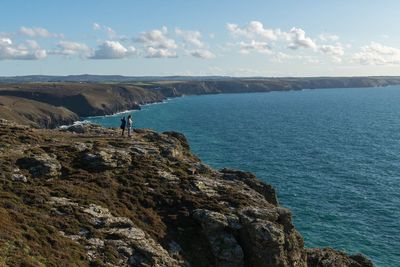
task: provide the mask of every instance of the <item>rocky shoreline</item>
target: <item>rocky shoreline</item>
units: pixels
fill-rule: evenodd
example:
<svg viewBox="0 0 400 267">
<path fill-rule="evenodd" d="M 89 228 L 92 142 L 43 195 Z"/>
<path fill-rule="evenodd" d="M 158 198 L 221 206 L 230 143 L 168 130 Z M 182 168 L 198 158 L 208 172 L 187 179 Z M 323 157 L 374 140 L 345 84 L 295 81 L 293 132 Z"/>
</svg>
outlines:
<svg viewBox="0 0 400 267">
<path fill-rule="evenodd" d="M 372 266 L 372 262 L 360 254 L 350 255 L 329 248 L 317 249 L 307 249 L 300 234 L 292 223 L 290 210 L 280 206 L 274 188 L 262 182 L 250 173 L 229 169 L 215 170 L 204 164 L 192 153 L 185 137 L 177 132 L 158 133 L 145 129 L 136 129 L 132 139 L 122 138 L 117 130 L 87 124 L 79 134 L 72 129 L 58 130 L 36 129 L 0 119 L 0 179 L 0 266 L 250 266 L 320 266 L 355 267 Z"/>
</svg>

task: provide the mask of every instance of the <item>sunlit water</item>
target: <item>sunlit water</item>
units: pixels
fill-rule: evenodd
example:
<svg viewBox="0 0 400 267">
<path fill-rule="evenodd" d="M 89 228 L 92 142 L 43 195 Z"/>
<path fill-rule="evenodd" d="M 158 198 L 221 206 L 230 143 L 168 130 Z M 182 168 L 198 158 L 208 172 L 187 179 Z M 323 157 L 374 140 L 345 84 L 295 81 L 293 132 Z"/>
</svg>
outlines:
<svg viewBox="0 0 400 267">
<path fill-rule="evenodd" d="M 271 184 L 277 189 L 280 203 L 292 210 L 295 224 L 303 236 L 308 247 L 320 247 L 329 246 L 352 253 L 361 252 L 371 258 L 377 266 L 400 266 L 400 86 L 386 88 L 309 90 L 304 91 L 194 96 L 171 99 L 164 104 L 145 106 L 141 111 L 133 112 L 135 127 L 153 128 L 159 131 L 173 130 L 183 132 L 189 140 L 192 149 L 203 161 L 216 168 L 230 167 L 253 172 L 260 179 Z M 107 126 L 118 127 L 121 115 L 92 118 L 89 120 Z"/>
</svg>

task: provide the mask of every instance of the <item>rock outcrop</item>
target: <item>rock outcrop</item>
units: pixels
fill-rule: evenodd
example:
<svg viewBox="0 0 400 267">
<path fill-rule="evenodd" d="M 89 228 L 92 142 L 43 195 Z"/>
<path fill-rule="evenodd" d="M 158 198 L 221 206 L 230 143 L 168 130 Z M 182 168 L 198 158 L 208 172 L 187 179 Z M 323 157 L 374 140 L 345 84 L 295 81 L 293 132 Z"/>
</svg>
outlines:
<svg viewBox="0 0 400 267">
<path fill-rule="evenodd" d="M 144 129 L 135 130 L 132 138 L 121 137 L 116 130 L 92 126 L 82 126 L 79 132 L 33 129 L 0 119 L 0 266 L 225 266 L 235 266 L 326 267 L 330 266 L 369 267 L 373 264 L 362 255 L 350 255 L 330 249 L 305 249 L 302 237 L 292 224 L 291 211 L 279 205 L 275 191 L 271 186 L 261 182 L 252 174 L 230 169 L 215 170 L 202 163 L 190 150 L 185 136 L 174 132 L 158 133 Z"/>
<path fill-rule="evenodd" d="M 355 267 L 372 267 L 373 265 L 371 261 L 364 256 L 360 254 L 352 255 L 349 256 L 342 252 L 334 250 L 330 248 L 326 248 L 322 249 L 306 249 L 307 257 L 307 262 L 308 266 L 314 266 L 321 267 L 325 266 L 334 267 L 348 266 Z"/>
</svg>

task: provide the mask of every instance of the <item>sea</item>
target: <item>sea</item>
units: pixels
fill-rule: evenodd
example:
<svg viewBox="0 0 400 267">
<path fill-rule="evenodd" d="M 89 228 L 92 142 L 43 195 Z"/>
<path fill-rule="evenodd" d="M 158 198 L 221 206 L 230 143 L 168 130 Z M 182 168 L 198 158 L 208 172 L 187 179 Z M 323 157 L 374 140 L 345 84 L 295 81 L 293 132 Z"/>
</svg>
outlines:
<svg viewBox="0 0 400 267">
<path fill-rule="evenodd" d="M 118 127 L 122 115 L 133 114 L 135 128 L 149 128 L 159 131 L 178 131 L 184 133 L 189 140 L 192 151 L 206 163 L 215 168 L 227 167 L 252 172 L 261 180 L 274 186 L 277 190 L 280 204 L 292 210 L 294 223 L 304 238 L 307 247 L 330 247 L 350 253 L 363 253 L 371 259 L 376 266 L 400 266 L 400 86 L 377 88 L 316 89 L 299 91 L 188 96 L 170 99 L 160 104 L 143 106 L 140 111 L 129 111 L 111 116 L 86 118 L 87 120 L 109 127 Z"/>
</svg>

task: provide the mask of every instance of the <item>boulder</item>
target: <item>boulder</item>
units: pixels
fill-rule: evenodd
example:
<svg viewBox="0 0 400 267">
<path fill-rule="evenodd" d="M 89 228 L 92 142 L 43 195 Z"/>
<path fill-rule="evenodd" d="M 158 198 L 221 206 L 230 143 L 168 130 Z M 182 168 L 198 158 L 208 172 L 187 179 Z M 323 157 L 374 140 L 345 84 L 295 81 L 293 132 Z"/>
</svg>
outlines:
<svg viewBox="0 0 400 267">
<path fill-rule="evenodd" d="M 207 235 L 214 256 L 216 257 L 217 266 L 224 267 L 244 267 L 244 254 L 242 249 L 233 235 L 227 232 L 222 231 Z"/>
<path fill-rule="evenodd" d="M 221 213 L 203 209 L 198 209 L 193 211 L 193 218 L 201 224 L 202 231 L 208 240 L 213 255 L 214 255 L 216 262 L 216 266 L 225 267 L 231 266 L 234 267 L 244 266 L 244 252 L 232 233 L 229 230 L 231 221 L 235 223 L 235 215 L 230 215 L 228 220 L 228 217 Z M 236 224 L 235 227 L 230 229 L 234 230 L 237 229 Z"/>
<path fill-rule="evenodd" d="M 337 251 L 330 248 L 315 248 L 311 249 L 306 249 L 307 255 L 307 261 L 308 267 L 373 267 L 372 262 L 364 256 L 360 254 L 352 255 L 349 256 L 343 252 Z"/>
<path fill-rule="evenodd" d="M 178 140 L 182 146 L 183 147 L 186 149 L 190 149 L 189 144 L 186 138 L 183 134 L 177 132 L 171 131 L 167 132 L 163 132 L 163 134 L 167 135 L 174 138 Z"/>
<path fill-rule="evenodd" d="M 61 165 L 58 161 L 56 156 L 51 154 L 41 153 L 43 154 L 35 154 L 27 157 L 21 158 L 17 160 L 17 164 L 22 168 L 27 169 L 33 177 L 37 177 L 50 178 L 58 177 L 60 175 Z"/>
<path fill-rule="evenodd" d="M 276 192 L 274 188 L 270 185 L 262 182 L 258 179 L 257 180 L 256 176 L 250 173 L 237 170 L 234 170 L 225 168 L 219 171 L 222 175 L 221 179 L 232 180 L 238 180 L 244 182 L 244 183 L 255 191 L 262 195 L 269 203 L 276 205 L 278 205 L 278 202 Z"/>
<path fill-rule="evenodd" d="M 86 152 L 83 157 L 84 168 L 87 168 L 93 170 L 98 170 L 111 169 L 119 167 L 125 167 L 131 165 L 131 155 L 126 151 L 122 150 L 118 150 L 111 148 L 105 148 L 92 152 Z"/>
<path fill-rule="evenodd" d="M 201 224 L 204 231 L 209 231 L 220 230 L 228 226 L 228 221 L 225 215 L 224 215 L 220 213 L 207 210 L 203 209 L 198 209 L 193 211 L 193 217 Z"/>
<path fill-rule="evenodd" d="M 279 211 L 275 208 L 269 208 L 246 207 L 239 211 L 239 218 L 242 225 L 241 229 L 239 230 L 240 234 L 241 245 L 246 256 L 246 265 L 263 267 L 276 266 L 290 267 L 291 266 L 306 266 L 306 257 L 302 248 L 304 244 L 302 239 L 298 232 L 294 230 L 286 231 L 286 227 L 279 221 Z"/>
<path fill-rule="evenodd" d="M 75 124 L 73 125 L 61 128 L 64 131 L 72 132 L 76 133 L 80 133 L 81 134 L 86 132 L 85 130 L 85 126 L 81 124 Z"/>
</svg>

